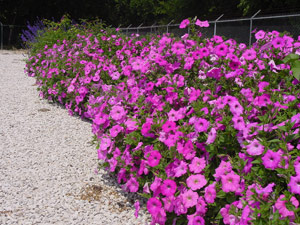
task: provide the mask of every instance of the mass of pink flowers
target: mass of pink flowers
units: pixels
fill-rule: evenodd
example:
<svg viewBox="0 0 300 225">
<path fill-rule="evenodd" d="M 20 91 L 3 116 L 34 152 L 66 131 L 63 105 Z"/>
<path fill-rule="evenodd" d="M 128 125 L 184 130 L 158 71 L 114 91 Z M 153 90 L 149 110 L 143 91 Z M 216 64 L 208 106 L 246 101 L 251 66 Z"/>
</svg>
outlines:
<svg viewBox="0 0 300 225">
<path fill-rule="evenodd" d="M 300 140 L 299 136 L 300 122 L 300 83 L 293 75 L 290 64 L 283 61 L 289 54 L 300 55 L 300 40 L 275 31 L 267 32 L 261 30 L 255 33 L 256 42 L 251 46 L 218 36 L 202 39 L 200 31 L 209 25 L 206 21 L 196 21 L 196 27 L 188 18 L 180 24 L 181 29 L 191 25 L 191 34 L 176 38 L 169 35 L 140 37 L 136 35 L 128 37 L 121 34 L 103 30 L 99 35 L 78 35 L 74 41 L 59 40 L 52 46 L 45 46 L 41 52 L 29 58 L 26 69 L 29 76 L 36 78 L 41 97 L 63 104 L 71 115 L 75 113 L 92 121 L 92 131 L 95 136 L 99 160 L 107 170 L 116 174 L 118 181 L 127 192 L 136 192 L 148 199 L 146 206 L 152 218 L 152 224 L 237 224 L 241 225 L 256 224 L 291 224 L 300 224 Z M 140 208 L 140 202 L 135 202 L 136 217 Z"/>
</svg>

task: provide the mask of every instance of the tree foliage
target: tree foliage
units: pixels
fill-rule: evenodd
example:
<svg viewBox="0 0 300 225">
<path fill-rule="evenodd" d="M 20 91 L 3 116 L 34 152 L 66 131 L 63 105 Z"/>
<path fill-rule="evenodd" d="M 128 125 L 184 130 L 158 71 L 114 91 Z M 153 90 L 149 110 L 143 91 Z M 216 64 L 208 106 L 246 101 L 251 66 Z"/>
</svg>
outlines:
<svg viewBox="0 0 300 225">
<path fill-rule="evenodd" d="M 197 18 L 214 20 L 222 14 L 228 18 L 247 16 L 253 15 L 257 10 L 262 9 L 262 13 L 266 14 L 275 13 L 286 13 L 300 10 L 300 1 L 296 0 L 234 0 L 230 1 L 216 0 L 205 1 L 203 0 L 96 0 L 66 0 L 62 1 L 56 0 L 49 1 L 29 0 L 0 0 L 0 21 L 5 24 L 10 24 L 25 25 L 27 21 L 32 22 L 39 18 L 51 19 L 57 21 L 65 14 L 69 14 L 74 19 L 79 21 L 79 18 L 87 19 L 98 18 L 110 25 L 115 26 L 127 26 L 130 24 L 136 26 L 142 23 L 145 25 L 168 23 L 172 20 L 178 23 L 184 18 L 197 16 Z"/>
</svg>

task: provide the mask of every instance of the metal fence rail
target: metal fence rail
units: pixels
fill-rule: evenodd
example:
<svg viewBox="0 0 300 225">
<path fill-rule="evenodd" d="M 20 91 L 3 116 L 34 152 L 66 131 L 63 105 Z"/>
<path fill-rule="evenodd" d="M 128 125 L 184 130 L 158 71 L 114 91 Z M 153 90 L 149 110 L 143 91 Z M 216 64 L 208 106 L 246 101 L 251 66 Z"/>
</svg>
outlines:
<svg viewBox="0 0 300 225">
<path fill-rule="evenodd" d="M 223 14 L 214 20 L 209 21 L 210 27 L 201 29 L 204 37 L 211 37 L 214 35 L 224 36 L 228 38 L 232 38 L 241 43 L 247 43 L 251 46 L 254 35 L 253 30 L 261 30 L 269 31 L 276 30 L 280 32 L 288 31 L 294 38 L 300 35 L 300 13 L 296 14 L 292 14 L 268 16 L 257 16 L 261 11 L 260 9 L 252 16 L 248 18 L 234 19 L 226 19 L 222 20 Z M 173 24 L 174 20 L 165 25 L 156 25 L 156 23 L 150 26 L 144 26 L 141 24 L 136 27 L 129 26 L 121 28 L 121 26 L 118 27 L 120 31 L 128 35 L 135 33 L 142 35 L 150 33 L 160 34 L 167 33 L 172 33 L 177 37 L 190 32 L 189 28 L 179 29 L 179 24 Z M 21 44 L 20 36 L 23 29 L 26 29 L 26 26 L 12 25 L 3 24 L 0 20 L 0 48 L 2 49 L 6 46 L 12 45 L 16 46 L 20 46 Z"/>
<path fill-rule="evenodd" d="M 281 32 L 288 31 L 291 35 L 296 36 L 300 35 L 300 14 L 288 14 L 284 15 L 264 16 L 259 17 L 257 16 L 261 11 L 260 9 L 252 16 L 248 18 L 234 19 L 229 19 L 221 20 L 224 14 L 220 15 L 216 20 L 209 21 L 210 27 L 203 29 L 203 34 L 207 37 L 212 37 L 213 35 L 217 35 L 224 36 L 228 38 L 235 38 L 237 41 L 245 43 L 252 44 L 253 33 L 253 29 L 276 30 Z M 188 28 L 183 29 L 179 29 L 179 24 L 171 24 L 174 22 L 172 21 L 165 25 L 158 25 L 154 24 L 150 26 L 143 26 L 133 27 L 130 24 L 128 27 L 122 28 L 119 27 L 120 31 L 129 35 L 133 33 L 141 34 L 154 33 L 158 34 L 167 33 L 173 33 L 178 36 L 189 32 Z"/>
</svg>

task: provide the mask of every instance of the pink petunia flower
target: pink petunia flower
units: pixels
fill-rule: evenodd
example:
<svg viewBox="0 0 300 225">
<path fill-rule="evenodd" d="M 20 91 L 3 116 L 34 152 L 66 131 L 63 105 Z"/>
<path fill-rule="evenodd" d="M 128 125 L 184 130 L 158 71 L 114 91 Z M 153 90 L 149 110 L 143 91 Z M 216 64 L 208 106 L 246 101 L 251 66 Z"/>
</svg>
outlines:
<svg viewBox="0 0 300 225">
<path fill-rule="evenodd" d="M 280 214 L 283 218 L 289 217 L 292 222 L 295 218 L 295 216 L 294 211 L 292 211 L 288 210 L 286 206 L 287 200 L 281 200 L 286 197 L 284 196 L 286 195 L 280 195 L 275 204 L 275 209 L 277 209 Z M 299 204 L 298 200 L 294 197 L 291 197 L 290 201 L 294 207 L 298 208 Z"/>
<path fill-rule="evenodd" d="M 198 201 L 199 196 L 197 192 L 193 192 L 192 190 L 189 190 L 187 191 L 182 194 L 183 202 L 184 206 L 187 208 L 189 208 L 195 206 L 197 203 L 197 199 Z"/>
<path fill-rule="evenodd" d="M 165 223 L 167 219 L 165 210 L 162 208 L 160 208 L 157 213 L 156 215 L 152 215 L 152 223 L 157 224 L 165 224 Z"/>
<path fill-rule="evenodd" d="M 195 130 L 197 132 L 206 132 L 210 124 L 210 122 L 205 119 L 199 118 L 199 120 L 198 118 L 194 124 Z"/>
<path fill-rule="evenodd" d="M 162 200 L 164 204 L 164 209 L 168 212 L 172 212 L 174 209 L 174 202 L 175 198 L 172 194 L 171 196 L 166 197 L 162 199 Z"/>
<path fill-rule="evenodd" d="M 254 156 L 260 155 L 262 154 L 264 150 L 264 146 L 260 144 L 258 140 L 256 139 L 255 139 L 251 142 L 250 143 L 250 144 L 246 146 L 247 150 L 246 150 L 249 155 Z"/>
<path fill-rule="evenodd" d="M 195 25 L 199 26 L 200 27 L 209 27 L 209 24 L 207 20 L 205 21 L 200 21 L 198 18 L 195 23 Z"/>
<path fill-rule="evenodd" d="M 198 199 L 198 201 L 196 207 L 196 213 L 200 214 L 201 215 L 205 215 L 205 214 L 207 211 L 207 207 L 206 207 L 207 205 L 203 197 L 201 195 Z"/>
<path fill-rule="evenodd" d="M 110 130 L 110 136 L 112 137 L 116 137 L 123 129 L 124 128 L 119 125 L 117 125 L 113 126 Z"/>
<path fill-rule="evenodd" d="M 169 196 L 173 196 L 175 194 L 177 186 L 175 181 L 168 179 L 166 179 L 161 186 L 161 190 L 162 194 L 168 197 Z"/>
<path fill-rule="evenodd" d="M 184 44 L 183 44 L 180 42 L 176 42 L 172 45 L 171 50 L 174 54 L 181 55 L 185 53 L 186 51 Z"/>
<path fill-rule="evenodd" d="M 235 115 L 232 119 L 233 125 L 234 123 L 233 127 L 238 130 L 243 131 L 245 128 L 245 123 L 243 117 Z"/>
<path fill-rule="evenodd" d="M 245 51 L 242 56 L 247 60 L 251 61 L 252 60 L 256 59 L 256 51 L 252 49 L 249 49 L 245 50 Z"/>
<path fill-rule="evenodd" d="M 151 128 L 152 123 L 148 122 L 147 122 L 143 124 L 142 127 L 141 131 L 142 135 L 146 137 L 150 137 L 152 135 L 148 132 L 152 129 Z"/>
<path fill-rule="evenodd" d="M 138 200 L 134 203 L 135 209 L 135 213 L 134 214 L 136 218 L 138 218 L 138 214 L 140 209 L 140 204 Z"/>
<path fill-rule="evenodd" d="M 161 155 L 159 151 L 155 150 L 154 150 L 152 151 L 151 151 L 147 159 L 148 165 L 152 167 L 154 167 L 158 165 L 162 156 Z"/>
<path fill-rule="evenodd" d="M 167 133 L 172 132 L 170 131 L 175 131 L 176 129 L 176 123 L 173 121 L 166 121 L 162 127 L 163 131 Z"/>
<path fill-rule="evenodd" d="M 187 215 L 188 220 L 188 224 L 186 225 L 205 225 L 205 219 L 204 221 L 203 217 L 200 216 L 195 213 L 196 214 L 191 215 Z"/>
<path fill-rule="evenodd" d="M 231 101 L 233 102 L 228 103 L 228 104 L 230 108 L 230 110 L 234 116 L 235 115 L 240 116 L 242 113 L 243 115 L 243 110 L 244 110 L 240 103 L 236 100 Z"/>
<path fill-rule="evenodd" d="M 179 196 L 175 198 L 174 203 L 174 213 L 175 211 L 176 215 L 180 215 L 188 213 L 187 212 L 187 208 L 186 208 L 184 203 L 183 202 L 183 198 L 181 193 Z"/>
<path fill-rule="evenodd" d="M 288 185 L 290 187 L 291 193 L 298 194 L 300 194 L 300 175 L 296 175 L 298 176 L 292 176 L 290 177 L 290 181 Z"/>
<path fill-rule="evenodd" d="M 182 29 L 187 27 L 190 23 L 189 19 L 184 19 L 180 24 L 179 28 Z"/>
<path fill-rule="evenodd" d="M 218 181 L 220 180 L 221 176 L 228 173 L 232 171 L 232 166 L 230 162 L 226 162 L 222 160 L 219 166 L 215 171 L 215 174 L 213 175 L 216 179 Z"/>
<path fill-rule="evenodd" d="M 285 46 L 285 42 L 283 38 L 281 37 L 277 37 L 272 40 L 272 44 L 274 48 L 280 48 Z"/>
<path fill-rule="evenodd" d="M 183 175 L 187 172 L 187 163 L 183 162 L 185 161 L 180 161 L 180 164 L 176 167 L 174 169 L 175 174 L 174 175 L 175 177 L 179 177 Z"/>
<path fill-rule="evenodd" d="M 266 33 L 262 30 L 259 30 L 259 31 L 255 33 L 255 38 L 258 40 L 260 40 L 264 38 Z"/>
<path fill-rule="evenodd" d="M 216 55 L 220 57 L 221 56 L 226 56 L 228 52 L 228 46 L 224 43 L 220 43 L 222 44 L 217 45 L 214 50 Z"/>
<path fill-rule="evenodd" d="M 147 201 L 147 208 L 150 214 L 153 216 L 157 215 L 162 207 L 162 204 L 157 198 L 153 197 L 151 198 Z"/>
<path fill-rule="evenodd" d="M 260 94 L 262 92 L 264 92 L 264 88 L 268 86 L 269 84 L 269 82 L 262 81 L 262 83 L 261 81 L 258 85 Z"/>
<path fill-rule="evenodd" d="M 264 95 L 258 96 L 253 100 L 253 104 L 256 106 L 262 107 L 266 107 L 267 105 L 271 105 L 272 103 L 271 99 L 269 94 L 262 94 Z"/>
<path fill-rule="evenodd" d="M 274 170 L 277 168 L 278 168 L 278 166 L 281 160 L 281 154 L 278 152 L 273 152 L 272 150 L 268 150 L 264 156 L 262 158 L 263 164 L 266 168 Z"/>
<path fill-rule="evenodd" d="M 210 144 L 214 143 L 215 140 L 217 136 L 217 130 L 215 128 L 211 128 L 210 133 L 209 131 L 208 137 L 206 141 L 206 144 Z"/>
<path fill-rule="evenodd" d="M 137 122 L 130 119 L 128 119 L 125 123 L 126 126 L 128 131 L 133 131 L 137 129 L 138 127 Z"/>
<path fill-rule="evenodd" d="M 111 144 L 111 139 L 109 138 L 102 138 L 100 143 L 99 150 L 103 150 L 101 151 L 106 150 L 108 149 L 106 148 L 109 148 Z"/>
<path fill-rule="evenodd" d="M 204 197 L 207 203 L 213 203 L 215 202 L 216 194 L 215 183 L 209 185 L 205 188 L 205 192 Z"/>
<path fill-rule="evenodd" d="M 227 193 L 228 192 L 235 192 L 239 188 L 240 176 L 234 173 L 235 172 L 231 172 L 229 173 L 221 176 L 222 186 L 222 190 Z"/>
<path fill-rule="evenodd" d="M 137 192 L 139 187 L 139 184 L 136 178 L 135 177 L 131 177 L 127 182 L 125 185 L 125 190 L 129 191 L 130 192 Z"/>
<path fill-rule="evenodd" d="M 198 173 L 202 172 L 205 167 L 206 167 L 206 163 L 204 158 L 202 158 L 194 157 L 191 163 L 190 165 L 189 163 L 189 170 L 194 173 Z"/>
<path fill-rule="evenodd" d="M 119 120 L 123 118 L 126 114 L 126 113 L 123 107 L 121 106 L 113 106 L 110 113 L 111 118 L 115 120 Z"/>
<path fill-rule="evenodd" d="M 194 175 L 192 175 L 187 178 L 186 182 L 188 187 L 192 189 L 192 190 L 196 190 L 200 189 L 206 185 L 207 184 L 207 180 L 206 180 L 204 175 L 198 174 Z"/>
</svg>

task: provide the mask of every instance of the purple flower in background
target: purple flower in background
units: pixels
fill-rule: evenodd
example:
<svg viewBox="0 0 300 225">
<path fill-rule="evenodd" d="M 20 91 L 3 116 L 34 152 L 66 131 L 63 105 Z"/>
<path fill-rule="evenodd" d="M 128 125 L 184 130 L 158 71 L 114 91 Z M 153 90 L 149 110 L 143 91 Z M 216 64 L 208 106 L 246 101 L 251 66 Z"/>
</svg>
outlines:
<svg viewBox="0 0 300 225">
<path fill-rule="evenodd" d="M 27 24 L 27 28 L 26 30 L 22 30 L 21 39 L 23 41 L 24 45 L 23 47 L 30 47 L 31 43 L 37 42 L 36 41 L 36 39 L 37 37 L 45 32 L 45 26 L 43 22 L 38 17 L 37 20 L 31 25 L 28 21 Z"/>
</svg>

